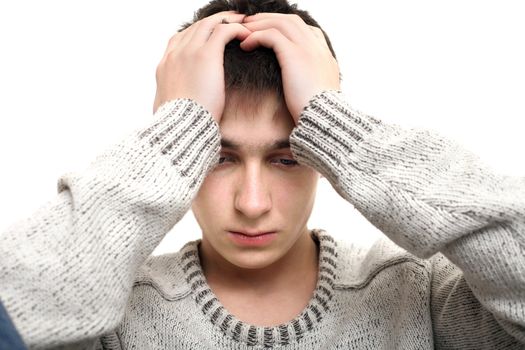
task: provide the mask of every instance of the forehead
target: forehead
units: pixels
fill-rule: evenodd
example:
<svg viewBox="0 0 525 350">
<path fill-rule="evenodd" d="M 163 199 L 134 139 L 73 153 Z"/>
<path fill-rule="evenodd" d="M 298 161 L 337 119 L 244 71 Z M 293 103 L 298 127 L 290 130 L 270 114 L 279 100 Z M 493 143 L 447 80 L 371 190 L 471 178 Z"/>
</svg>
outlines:
<svg viewBox="0 0 525 350">
<path fill-rule="evenodd" d="M 220 124 L 220 129 L 222 137 L 244 148 L 264 148 L 267 144 L 272 144 L 279 140 L 287 140 L 294 126 L 293 120 L 286 107 L 285 102 L 281 99 L 277 98 L 275 94 L 268 93 L 257 97 L 256 98 L 240 94 L 231 95 L 227 97 L 226 104 Z"/>
</svg>

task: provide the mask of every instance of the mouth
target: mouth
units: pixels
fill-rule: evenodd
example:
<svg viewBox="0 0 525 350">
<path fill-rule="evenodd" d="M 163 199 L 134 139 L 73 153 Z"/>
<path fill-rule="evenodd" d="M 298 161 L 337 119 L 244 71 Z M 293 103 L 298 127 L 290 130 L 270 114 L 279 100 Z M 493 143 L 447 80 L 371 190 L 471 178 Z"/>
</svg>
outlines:
<svg viewBox="0 0 525 350">
<path fill-rule="evenodd" d="M 261 232 L 252 232 L 234 231 L 228 231 L 232 233 L 241 235 L 251 237 L 256 237 L 268 234 L 275 233 L 275 231 Z"/>
<path fill-rule="evenodd" d="M 228 235 L 231 240 L 238 245 L 245 246 L 260 246 L 268 244 L 274 240 L 277 236 L 277 232 L 273 231 L 267 232 L 246 232 L 228 231 Z"/>
</svg>

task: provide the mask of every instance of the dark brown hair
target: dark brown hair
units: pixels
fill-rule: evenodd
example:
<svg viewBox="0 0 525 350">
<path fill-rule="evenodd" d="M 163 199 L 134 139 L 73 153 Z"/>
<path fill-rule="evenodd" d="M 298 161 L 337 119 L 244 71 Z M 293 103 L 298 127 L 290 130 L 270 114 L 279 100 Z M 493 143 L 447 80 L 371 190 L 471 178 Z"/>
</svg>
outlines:
<svg viewBox="0 0 525 350">
<path fill-rule="evenodd" d="M 273 50 L 261 47 L 249 52 L 240 49 L 240 40 L 232 40 L 225 48 L 224 59 L 225 83 L 227 91 L 240 91 L 253 96 L 262 92 L 275 91 L 278 97 L 283 98 L 283 93 L 281 75 L 279 64 Z M 322 29 L 318 23 L 305 11 L 298 9 L 296 4 L 289 4 L 287 0 L 212 0 L 208 4 L 196 11 L 192 22 L 186 23 L 182 26 L 181 30 L 204 18 L 219 12 L 233 10 L 246 15 L 252 15 L 263 12 L 290 14 L 296 14 L 307 24 Z M 322 31 L 332 55 L 336 57 L 328 36 Z"/>
</svg>

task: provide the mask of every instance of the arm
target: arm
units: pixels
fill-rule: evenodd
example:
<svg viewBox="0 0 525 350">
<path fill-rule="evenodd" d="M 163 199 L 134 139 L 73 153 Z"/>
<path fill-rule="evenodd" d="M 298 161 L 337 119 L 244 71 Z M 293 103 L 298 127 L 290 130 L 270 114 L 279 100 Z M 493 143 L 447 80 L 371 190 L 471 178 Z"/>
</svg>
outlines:
<svg viewBox="0 0 525 350">
<path fill-rule="evenodd" d="M 60 179 L 57 198 L 43 207 L 31 217 L 13 226 L 1 235 L 0 256 L 0 294 L 8 312 L 28 345 L 32 347 L 45 348 L 65 345 L 76 348 L 83 348 L 95 342 L 98 337 L 115 329 L 123 318 L 136 271 L 165 235 L 188 210 L 192 200 L 208 171 L 216 164 L 220 147 L 220 137 L 218 125 L 224 104 L 224 78 L 222 67 L 224 46 L 234 38 L 243 39 L 249 31 L 238 23 L 245 17 L 229 11 L 203 19 L 172 38 L 157 71 L 157 92 L 155 102 L 155 121 L 117 144 L 100 156 L 82 173 L 67 175 Z M 218 25 L 226 15 L 231 23 Z"/>
<path fill-rule="evenodd" d="M 294 16 L 275 14 L 259 14 L 246 18 L 247 27 L 254 32 L 242 44 L 246 50 L 261 45 L 275 49 L 281 68 L 286 103 L 297 125 L 290 138 L 292 150 L 299 161 L 316 169 L 326 177 L 340 195 L 355 206 L 366 218 L 400 246 L 420 257 L 427 258 L 438 252 L 442 253 L 461 270 L 459 279 L 452 269 L 448 275 L 438 259 L 434 259 L 433 297 L 435 302 L 432 309 L 437 336 L 447 322 L 456 321 L 462 317 L 447 303 L 457 296 L 465 301 L 470 297 L 450 282 L 464 278 L 476 302 L 482 305 L 478 320 L 490 314 L 489 326 L 505 330 L 507 339 L 516 339 L 525 345 L 525 227 L 525 179 L 499 175 L 481 163 L 478 158 L 455 143 L 432 132 L 421 130 L 406 130 L 394 125 L 388 125 L 374 118 L 355 111 L 349 107 L 339 90 L 337 63 L 328 51 L 326 43 L 317 29 L 306 25 Z M 474 332 L 483 343 L 482 335 L 491 336 L 485 329 L 477 328 Z"/>
<path fill-rule="evenodd" d="M 13 226 L 3 234 L 0 249 L 0 293 L 7 309 L 28 345 L 51 346 L 95 337 L 116 327 L 123 315 L 135 272 L 164 236 L 189 208 L 191 201 L 206 173 L 213 166 L 219 147 L 218 128 L 208 112 L 189 100 L 177 100 L 166 105 L 157 112 L 158 120 L 148 128 L 126 139 L 99 157 L 90 167 L 80 174 L 70 174 L 60 179 L 58 198 L 38 210 L 32 217 Z M 194 162 L 197 153 L 201 157 Z"/>
<path fill-rule="evenodd" d="M 300 121 L 291 138 L 292 148 L 296 157 L 324 174 L 341 196 L 350 202 L 373 224 L 400 246 L 420 257 L 427 258 L 438 252 L 442 253 L 461 270 L 460 274 L 438 258 L 434 258 L 433 317 L 437 331 L 443 331 L 452 320 L 458 329 L 458 322 L 480 322 L 482 318 L 492 323 L 486 327 L 472 330 L 481 341 L 483 335 L 494 336 L 486 333 L 487 328 L 501 328 L 525 345 L 525 218 L 525 179 L 498 175 L 481 163 L 478 158 L 455 143 L 430 131 L 406 130 L 394 125 L 387 125 L 376 119 L 353 110 L 347 105 L 341 93 L 326 92 L 313 99 L 302 115 Z M 466 317 L 459 306 L 473 295 L 482 306 L 476 316 Z M 489 313 L 495 318 L 486 318 Z"/>
</svg>

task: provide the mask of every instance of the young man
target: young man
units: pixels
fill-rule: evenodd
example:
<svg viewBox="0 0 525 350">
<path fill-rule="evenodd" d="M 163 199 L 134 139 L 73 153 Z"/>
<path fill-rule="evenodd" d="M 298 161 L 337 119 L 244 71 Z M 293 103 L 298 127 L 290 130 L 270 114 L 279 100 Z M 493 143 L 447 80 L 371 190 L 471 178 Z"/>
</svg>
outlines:
<svg viewBox="0 0 525 350">
<path fill-rule="evenodd" d="M 427 349 L 520 349 L 525 345 L 525 180 L 496 175 L 474 156 L 443 137 L 427 131 L 404 130 L 353 110 L 340 92 L 338 65 L 324 36 L 309 16 L 281 1 L 247 2 L 215 1 L 197 14 L 197 21 L 173 37 L 158 68 L 154 123 L 105 152 L 84 173 L 67 175 L 60 180 L 58 199 L 2 235 L 0 251 L 0 296 L 25 341 L 33 348 L 174 349 L 237 349 L 260 348 L 302 349 Z M 339 193 L 398 245 L 384 239 L 365 252 L 336 242 L 326 232 L 307 229 L 319 174 L 325 176 Z M 179 253 L 147 259 L 155 246 L 192 205 L 203 234 L 201 241 L 189 242 Z"/>
</svg>

